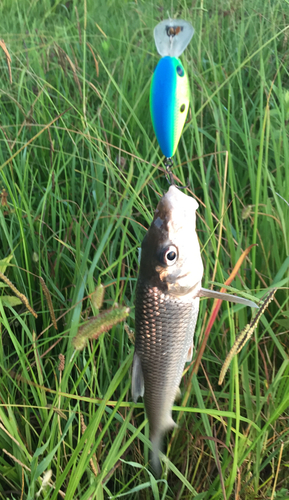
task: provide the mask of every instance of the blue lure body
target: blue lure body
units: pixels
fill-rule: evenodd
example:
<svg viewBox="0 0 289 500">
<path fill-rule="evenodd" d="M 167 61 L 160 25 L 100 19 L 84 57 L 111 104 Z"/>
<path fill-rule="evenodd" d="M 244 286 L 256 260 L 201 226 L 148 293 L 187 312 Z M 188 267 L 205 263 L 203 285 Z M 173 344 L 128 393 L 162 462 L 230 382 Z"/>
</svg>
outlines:
<svg viewBox="0 0 289 500">
<path fill-rule="evenodd" d="M 188 112 L 190 95 L 188 79 L 182 64 L 178 58 L 167 56 L 160 60 L 155 70 L 151 84 L 150 99 L 150 108 L 152 121 L 155 133 L 162 152 L 165 157 L 170 158 L 174 155 L 179 141 Z"/>
</svg>

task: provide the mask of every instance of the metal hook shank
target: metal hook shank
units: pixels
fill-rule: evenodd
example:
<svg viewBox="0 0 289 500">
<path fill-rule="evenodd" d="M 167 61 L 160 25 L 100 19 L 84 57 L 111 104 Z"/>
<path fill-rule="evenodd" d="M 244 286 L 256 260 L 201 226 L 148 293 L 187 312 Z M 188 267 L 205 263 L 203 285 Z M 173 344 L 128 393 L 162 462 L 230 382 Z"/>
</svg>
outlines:
<svg viewBox="0 0 289 500">
<path fill-rule="evenodd" d="M 166 158 L 164 163 L 165 169 L 166 173 L 165 171 L 166 178 L 169 184 L 175 186 L 179 189 L 186 189 L 189 187 L 189 183 L 185 186 L 177 186 L 174 180 L 173 174 L 171 170 L 171 169 L 173 165 L 173 161 L 171 157 L 170 158 Z"/>
</svg>

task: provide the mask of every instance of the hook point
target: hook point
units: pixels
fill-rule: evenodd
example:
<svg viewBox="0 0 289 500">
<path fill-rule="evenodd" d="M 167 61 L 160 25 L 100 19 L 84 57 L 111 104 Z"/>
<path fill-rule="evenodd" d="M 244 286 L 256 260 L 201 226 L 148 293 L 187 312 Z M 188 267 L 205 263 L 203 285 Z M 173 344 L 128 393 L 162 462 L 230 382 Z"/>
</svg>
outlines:
<svg viewBox="0 0 289 500">
<path fill-rule="evenodd" d="M 166 157 L 164 163 L 165 168 L 165 172 L 166 178 L 169 184 L 174 186 L 178 188 L 179 189 L 187 189 L 190 187 L 189 180 L 186 186 L 177 186 L 174 179 L 173 174 L 171 170 L 173 163 L 172 157 Z"/>
</svg>

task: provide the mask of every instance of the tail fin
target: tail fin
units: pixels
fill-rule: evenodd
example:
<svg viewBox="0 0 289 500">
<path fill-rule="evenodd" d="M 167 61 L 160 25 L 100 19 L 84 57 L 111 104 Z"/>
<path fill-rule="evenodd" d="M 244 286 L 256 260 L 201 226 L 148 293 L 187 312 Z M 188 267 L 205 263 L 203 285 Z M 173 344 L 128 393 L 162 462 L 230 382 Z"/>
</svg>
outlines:
<svg viewBox="0 0 289 500">
<path fill-rule="evenodd" d="M 160 447 L 162 438 L 162 434 L 158 433 L 155 437 L 151 439 L 152 443 L 151 462 L 152 467 L 156 477 L 159 478 L 161 475 L 162 469 L 160 460 L 159 455 Z"/>
<path fill-rule="evenodd" d="M 159 429 L 156 431 L 154 433 L 151 437 L 152 446 L 151 461 L 152 466 L 156 477 L 160 477 L 162 472 L 161 463 L 159 456 L 159 451 L 160 451 L 163 434 L 168 430 L 172 428 L 177 426 L 177 425 L 172 418 L 171 415 L 169 415 L 166 422 L 164 426 L 161 430 Z"/>
</svg>

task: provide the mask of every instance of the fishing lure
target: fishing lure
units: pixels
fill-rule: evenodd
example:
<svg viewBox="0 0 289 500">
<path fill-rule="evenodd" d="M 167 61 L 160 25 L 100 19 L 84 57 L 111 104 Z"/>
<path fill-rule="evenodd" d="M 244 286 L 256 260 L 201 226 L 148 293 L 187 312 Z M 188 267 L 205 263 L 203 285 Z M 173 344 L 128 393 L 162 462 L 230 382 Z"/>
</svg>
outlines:
<svg viewBox="0 0 289 500">
<path fill-rule="evenodd" d="M 183 20 L 169 19 L 161 22 L 154 28 L 154 37 L 157 50 L 162 57 L 154 71 L 150 91 L 150 109 L 153 126 L 161 150 L 167 160 L 165 164 L 167 168 L 171 166 L 171 158 L 175 153 L 186 119 L 189 106 L 190 94 L 188 78 L 179 57 L 185 49 L 190 41 L 194 33 L 194 29 L 190 23 Z"/>
</svg>

